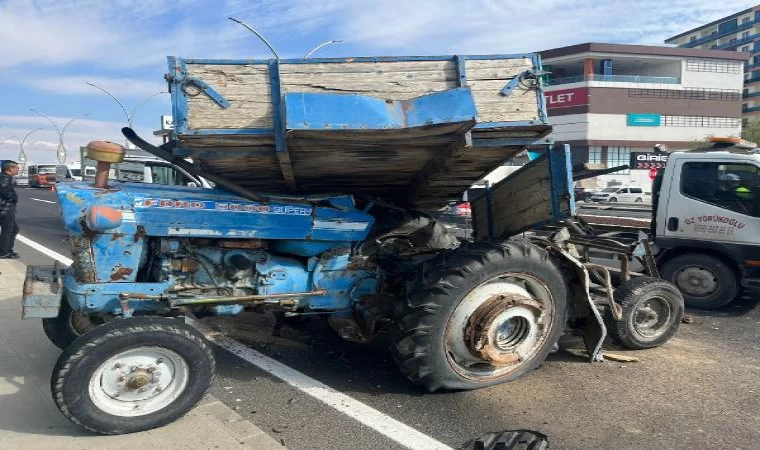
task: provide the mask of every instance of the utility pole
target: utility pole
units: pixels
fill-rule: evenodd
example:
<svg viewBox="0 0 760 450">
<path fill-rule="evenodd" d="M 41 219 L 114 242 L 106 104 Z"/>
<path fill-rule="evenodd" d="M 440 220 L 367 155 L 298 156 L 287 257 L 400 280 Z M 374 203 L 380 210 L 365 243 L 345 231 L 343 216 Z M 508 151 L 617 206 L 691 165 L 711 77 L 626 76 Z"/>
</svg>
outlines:
<svg viewBox="0 0 760 450">
<path fill-rule="evenodd" d="M 59 144 L 57 150 L 57 158 L 59 164 L 65 164 L 67 157 L 67 151 L 63 137 L 66 130 L 71 123 L 78 119 L 89 116 L 89 112 L 78 117 L 73 118 L 68 121 L 62 128 L 59 128 L 55 122 L 47 115 L 37 110 L 32 108 L 31 111 L 47 119 L 53 126 L 58 134 L 59 140 Z"/>
</svg>

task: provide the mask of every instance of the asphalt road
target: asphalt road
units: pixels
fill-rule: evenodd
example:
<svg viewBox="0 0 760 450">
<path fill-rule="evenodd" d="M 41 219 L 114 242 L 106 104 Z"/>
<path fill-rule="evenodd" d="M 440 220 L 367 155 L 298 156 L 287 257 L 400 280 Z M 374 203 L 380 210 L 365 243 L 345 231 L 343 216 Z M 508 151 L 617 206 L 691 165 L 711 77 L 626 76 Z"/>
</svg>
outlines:
<svg viewBox="0 0 760 450">
<path fill-rule="evenodd" d="M 486 432 L 516 429 L 532 429 L 548 434 L 553 449 L 756 448 L 760 435 L 760 389 L 757 382 L 760 372 L 760 298 L 746 298 L 717 312 L 688 311 L 693 321 L 682 326 L 676 338 L 660 348 L 641 351 L 614 350 L 641 358 L 637 363 L 604 362 L 591 365 L 563 349 L 582 347 L 573 337 L 563 341 L 562 350 L 552 355 L 540 369 L 512 383 L 475 391 L 428 394 L 408 382 L 395 368 L 382 341 L 367 346 L 341 341 L 320 319 L 309 320 L 295 328 L 285 326 L 280 337 L 272 336 L 272 316 L 249 313 L 236 317 L 203 319 L 203 323 L 268 356 L 443 443 L 455 448 Z M 369 426 L 345 414 L 224 350 L 218 349 L 219 375 L 211 393 L 292 449 L 335 448 L 404 448 Z M 51 191 L 21 189 L 18 215 L 22 235 L 69 257 L 69 253 L 56 204 L 39 200 L 55 201 Z M 19 243 L 17 248 L 26 264 L 48 263 L 51 259 Z"/>
</svg>

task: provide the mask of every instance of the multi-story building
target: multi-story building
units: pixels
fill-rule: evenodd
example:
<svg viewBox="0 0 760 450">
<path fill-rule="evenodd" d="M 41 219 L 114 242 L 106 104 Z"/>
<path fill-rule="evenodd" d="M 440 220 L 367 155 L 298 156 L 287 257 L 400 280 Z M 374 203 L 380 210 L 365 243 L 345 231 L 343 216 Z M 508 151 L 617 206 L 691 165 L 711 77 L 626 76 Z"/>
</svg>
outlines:
<svg viewBox="0 0 760 450">
<path fill-rule="evenodd" d="M 665 43 L 672 44 L 682 48 L 711 49 L 734 51 L 746 53 L 750 59 L 744 70 L 743 111 L 744 123 L 760 120 L 760 4 L 666 39 Z"/>
<path fill-rule="evenodd" d="M 713 136 L 739 136 L 741 132 L 741 97 L 743 65 L 747 58 L 747 54 L 727 51 L 648 46 L 592 43 L 541 51 L 545 70 L 551 73 L 546 78 L 545 94 L 550 124 L 555 128 L 549 138 L 558 144 L 570 143 L 574 161 L 602 164 L 611 167 L 629 164 L 638 157 L 648 162 L 626 171 L 598 177 L 601 185 L 611 182 L 649 186 L 650 167 L 657 167 L 658 158 L 651 155 L 655 144 L 664 144 L 673 149 L 689 148 L 697 141 Z"/>
</svg>

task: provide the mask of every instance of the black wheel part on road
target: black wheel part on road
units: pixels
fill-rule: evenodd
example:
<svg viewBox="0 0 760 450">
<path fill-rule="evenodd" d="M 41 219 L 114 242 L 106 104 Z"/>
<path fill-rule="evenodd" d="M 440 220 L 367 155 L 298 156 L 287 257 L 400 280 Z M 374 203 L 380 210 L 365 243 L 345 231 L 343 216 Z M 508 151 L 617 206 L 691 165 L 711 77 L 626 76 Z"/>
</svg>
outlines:
<svg viewBox="0 0 760 450">
<path fill-rule="evenodd" d="M 67 300 L 63 297 L 61 304 L 58 317 L 52 318 L 47 318 L 42 320 L 43 330 L 50 341 L 60 349 L 64 349 L 80 336 L 90 330 L 105 322 L 94 321 L 90 316 L 74 312 Z"/>
<path fill-rule="evenodd" d="M 643 202 L 643 199 L 639 197 L 640 198 L 636 198 L 635 201 L 635 203 L 639 203 Z"/>
<path fill-rule="evenodd" d="M 79 338 L 62 353 L 54 369 L 51 380 L 53 398 L 60 411 L 72 422 L 92 432 L 103 434 L 122 434 L 143 431 L 169 424 L 184 415 L 200 401 L 211 386 L 215 373 L 215 362 L 211 346 L 202 334 L 176 319 L 147 317 L 116 320 L 96 328 Z"/>
<path fill-rule="evenodd" d="M 507 242 L 500 244 L 476 244 L 445 252 L 436 259 L 423 264 L 414 280 L 407 285 L 405 299 L 397 303 L 395 331 L 391 352 L 403 373 L 412 381 L 432 391 L 440 389 L 475 389 L 513 380 L 538 367 L 555 346 L 565 327 L 567 290 L 560 271 L 544 250 L 525 242 Z"/>
<path fill-rule="evenodd" d="M 733 301 L 739 292 L 739 284 L 735 272 L 722 260 L 712 256 L 703 254 L 684 254 L 675 257 L 665 262 L 660 269 L 662 278 L 667 280 L 676 285 L 681 292 L 687 306 L 710 310 L 722 307 Z"/>
<path fill-rule="evenodd" d="M 675 334 L 679 327 L 684 313 L 684 300 L 676 287 L 666 281 L 648 277 L 637 277 L 621 284 L 615 291 L 615 301 L 622 306 L 622 317 L 619 321 L 612 319 L 610 330 L 611 337 L 619 344 L 629 349 L 643 349 L 656 347 L 665 343 Z"/>
<path fill-rule="evenodd" d="M 617 198 L 616 197 L 612 197 L 607 201 L 610 202 L 617 202 Z"/>
</svg>

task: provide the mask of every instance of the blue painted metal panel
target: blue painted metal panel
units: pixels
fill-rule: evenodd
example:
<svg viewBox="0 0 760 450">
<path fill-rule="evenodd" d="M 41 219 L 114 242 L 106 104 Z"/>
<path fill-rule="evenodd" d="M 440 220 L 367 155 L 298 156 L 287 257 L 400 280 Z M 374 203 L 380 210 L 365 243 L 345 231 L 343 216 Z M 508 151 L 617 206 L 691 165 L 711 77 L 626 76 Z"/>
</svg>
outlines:
<svg viewBox="0 0 760 450">
<path fill-rule="evenodd" d="M 569 217 L 574 211 L 574 191 L 572 187 L 572 169 L 570 149 L 569 145 L 565 144 L 562 149 L 553 149 L 546 152 L 549 160 L 550 179 L 552 194 L 552 200 L 551 204 L 552 212 L 552 220 L 556 222 Z M 569 204 L 569 208 L 565 206 Z"/>
<path fill-rule="evenodd" d="M 228 108 L 230 105 L 229 101 L 227 100 L 210 85 L 204 81 L 196 78 L 186 77 L 182 80 L 182 88 L 186 90 L 188 86 L 194 86 L 199 89 L 209 97 L 217 104 L 224 109 Z"/>
<path fill-rule="evenodd" d="M 363 57 L 336 58 L 282 59 L 279 60 L 281 64 L 310 64 L 333 63 L 358 62 L 397 62 L 420 61 L 449 61 L 454 60 L 457 56 L 447 55 L 440 55 L 436 56 L 417 56 Z M 236 65 L 257 64 L 268 64 L 271 59 L 209 59 L 181 58 L 186 64 Z M 523 53 L 519 54 L 477 55 L 461 55 L 468 60 L 491 60 L 514 59 L 534 59 L 537 54 L 533 53 Z"/>
<path fill-rule="evenodd" d="M 441 124 L 475 122 L 477 110 L 470 88 L 463 87 L 430 94 L 404 101 L 389 101 L 374 97 L 352 94 L 300 93 L 285 93 L 286 121 L 286 130 L 365 129 L 383 129 L 410 128 Z"/>
<path fill-rule="evenodd" d="M 538 93 L 537 97 L 539 118 L 540 121 L 545 124 L 548 123 L 548 118 L 547 113 L 546 102 L 543 87 L 543 83 L 544 77 L 540 77 L 536 85 Z M 533 61 L 534 69 L 539 73 L 543 72 L 543 67 L 540 55 L 536 54 L 533 57 Z"/>
<path fill-rule="evenodd" d="M 181 186 L 166 186 L 132 183 L 122 183 L 122 187 L 129 195 L 134 204 L 135 218 L 150 236 L 179 236 L 278 239 L 306 239 L 336 241 L 360 241 L 365 239 L 374 222 L 371 215 L 347 206 L 345 196 L 338 196 L 336 200 L 342 209 L 314 205 L 301 200 L 288 201 L 282 196 L 276 197 L 280 200 L 266 203 L 252 202 L 224 191 Z"/>
<path fill-rule="evenodd" d="M 181 81 L 187 74 L 187 66 L 185 61 L 181 58 L 169 56 L 168 60 L 170 80 L 170 89 L 172 93 L 172 107 L 174 127 L 173 134 L 178 135 L 185 134 L 188 130 L 188 103 L 186 95 L 178 95 L 181 91 Z"/>
<path fill-rule="evenodd" d="M 160 295 L 166 293 L 171 286 L 171 282 L 155 283 L 148 283 L 144 282 L 138 283 L 129 282 L 119 283 L 78 283 L 69 270 L 65 278 L 65 290 L 66 298 L 74 310 L 89 313 L 101 312 L 106 313 L 121 314 L 121 308 L 119 294 L 126 292 L 133 294 L 154 295 Z M 137 311 L 151 311 L 166 306 L 156 301 L 139 301 L 135 300 L 129 302 L 130 309 Z"/>
<path fill-rule="evenodd" d="M 265 262 L 256 264 L 256 270 L 262 275 L 262 281 L 259 287 L 259 293 L 263 295 L 270 294 L 276 294 L 300 292 L 305 292 L 311 290 L 310 285 L 310 275 L 306 270 L 302 262 L 294 258 L 288 258 L 269 254 Z"/>
<path fill-rule="evenodd" d="M 107 190 L 97 189 L 86 183 L 66 183 L 58 185 L 57 192 L 65 228 L 75 235 L 91 237 L 97 279 L 103 281 L 134 281 L 143 252 L 144 237 L 138 230 L 132 208 L 131 199 L 127 191 L 116 183 Z M 116 227 L 97 232 L 89 228 L 89 222 L 87 218 L 90 214 L 91 208 L 98 206 L 107 207 L 122 213 L 121 223 Z"/>
<path fill-rule="evenodd" d="M 457 70 L 457 87 L 463 87 L 467 85 L 466 64 L 466 57 L 461 55 L 455 57 Z"/>
</svg>

